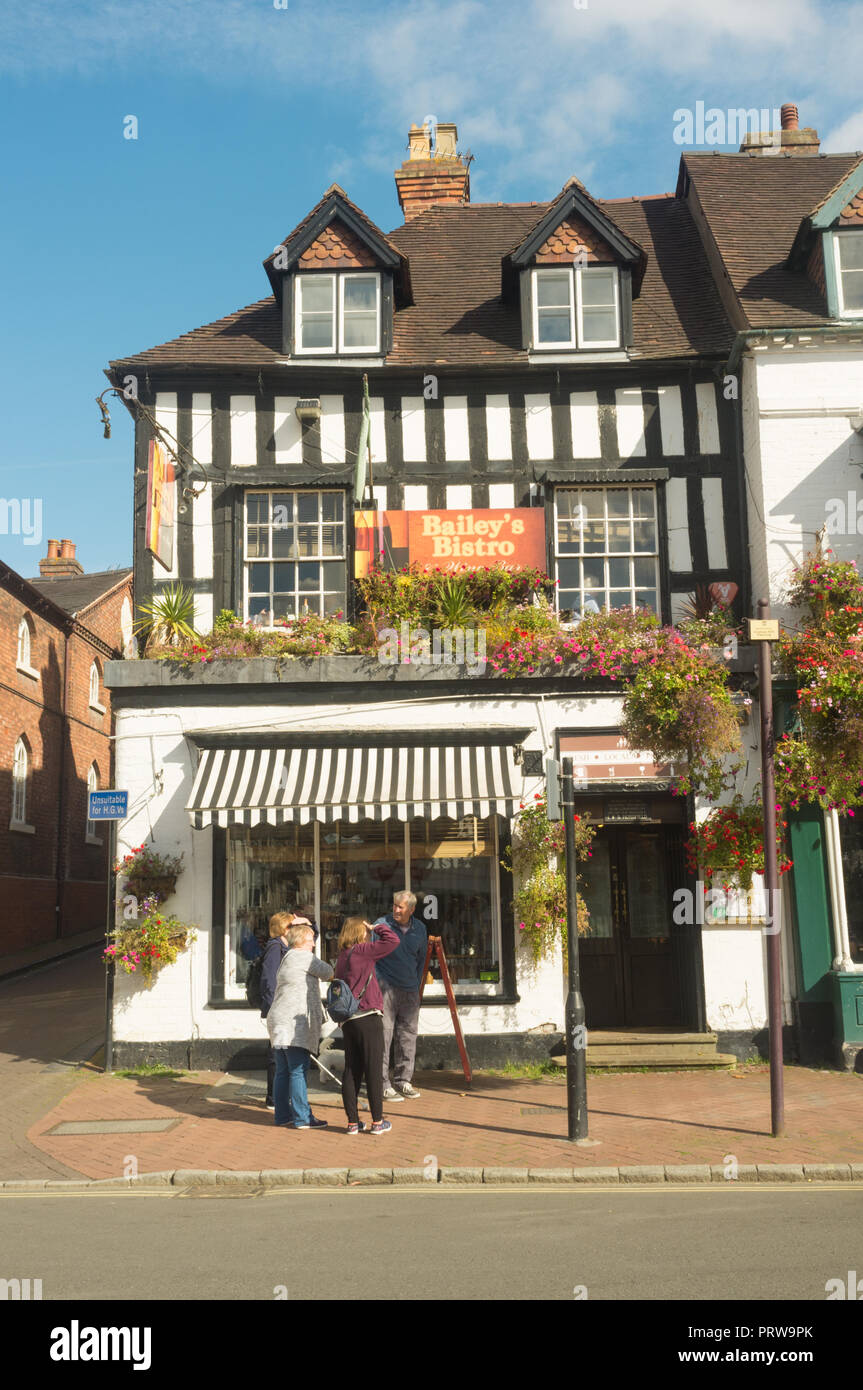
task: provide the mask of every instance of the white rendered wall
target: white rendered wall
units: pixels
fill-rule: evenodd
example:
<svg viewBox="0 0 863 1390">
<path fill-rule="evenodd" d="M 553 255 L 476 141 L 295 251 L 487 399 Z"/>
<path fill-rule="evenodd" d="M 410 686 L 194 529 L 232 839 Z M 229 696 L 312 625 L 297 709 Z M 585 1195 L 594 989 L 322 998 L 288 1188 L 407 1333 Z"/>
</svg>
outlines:
<svg viewBox="0 0 863 1390">
<path fill-rule="evenodd" d="M 863 440 L 853 430 L 849 419 L 863 406 L 863 352 L 850 348 L 832 352 L 769 351 L 751 354 L 744 362 L 743 379 L 744 449 L 750 486 L 747 491 L 754 601 L 768 591 L 776 615 L 787 622 L 792 612 L 783 601 L 793 566 L 814 548 L 816 532 L 828 521 L 830 498 L 847 502 L 849 490 L 863 503 Z M 824 544 L 841 560 L 861 560 L 863 537 L 848 527 L 849 534 L 827 534 Z"/>
<path fill-rule="evenodd" d="M 617 727 L 621 710 L 620 698 L 509 700 L 502 711 L 498 701 L 437 699 L 430 694 L 418 702 L 405 698 L 371 706 L 358 705 L 328 706 L 293 714 L 284 704 L 223 710 L 209 706 L 164 710 L 119 710 L 116 719 L 116 786 L 129 789 L 130 818 L 118 826 L 118 853 L 120 857 L 146 840 L 152 827 L 156 851 L 184 855 L 184 869 L 168 908 L 182 920 L 199 924 L 199 941 L 174 964 L 157 973 L 150 991 L 118 971 L 115 989 L 115 1036 L 118 1042 L 154 1042 L 193 1038 L 262 1038 L 265 1030 L 256 1010 L 205 1008 L 209 990 L 209 937 L 212 907 L 212 830 L 193 831 L 186 811 L 194 776 L 191 748 L 184 731 L 252 732 L 269 728 L 287 732 L 325 727 L 362 732 L 385 730 L 394 734 L 451 728 L 454 735 L 466 729 L 503 724 L 537 729 L 524 746 L 551 754 L 556 727 Z M 563 1028 L 564 980 L 560 953 L 534 967 L 526 948 L 516 946 L 518 1004 L 463 1005 L 459 1010 L 465 1034 L 523 1032 L 548 1026 Z M 437 1006 L 421 1010 L 420 1032 L 430 1034 L 452 1032 L 447 1009 Z M 519 795 L 527 804 L 544 785 L 542 777 L 525 777 Z"/>
</svg>

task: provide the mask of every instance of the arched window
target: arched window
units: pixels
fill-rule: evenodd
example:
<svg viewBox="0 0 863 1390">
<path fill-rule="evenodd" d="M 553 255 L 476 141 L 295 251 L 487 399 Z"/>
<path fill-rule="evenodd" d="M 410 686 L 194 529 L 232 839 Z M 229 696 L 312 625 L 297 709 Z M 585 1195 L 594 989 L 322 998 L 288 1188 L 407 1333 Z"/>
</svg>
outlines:
<svg viewBox="0 0 863 1390">
<path fill-rule="evenodd" d="M 95 661 L 91 664 L 89 680 L 89 703 L 91 707 L 100 707 L 99 695 L 100 691 L 100 675 L 98 665 Z"/>
<path fill-rule="evenodd" d="M 29 768 L 29 758 L 27 746 L 23 738 L 19 738 L 15 744 L 13 764 L 12 795 L 12 823 L 26 824 L 27 796 L 27 787 Z"/>
<path fill-rule="evenodd" d="M 90 767 L 87 776 L 87 807 L 89 811 L 89 793 L 99 790 L 99 775 L 98 768 L 95 762 Z M 86 824 L 86 838 L 88 842 L 96 841 L 98 843 L 102 843 L 97 835 L 98 823 L 93 821 L 88 818 Z"/>
<path fill-rule="evenodd" d="M 18 667 L 30 669 L 31 647 L 31 636 L 30 627 L 26 618 L 22 617 L 18 630 L 18 639 L 16 663 Z"/>
</svg>

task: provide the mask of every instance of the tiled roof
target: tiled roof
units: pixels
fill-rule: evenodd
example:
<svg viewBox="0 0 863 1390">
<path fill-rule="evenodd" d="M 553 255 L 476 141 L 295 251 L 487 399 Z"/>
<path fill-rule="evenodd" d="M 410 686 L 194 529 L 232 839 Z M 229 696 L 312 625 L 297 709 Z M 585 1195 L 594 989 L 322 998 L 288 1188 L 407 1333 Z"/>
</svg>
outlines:
<svg viewBox="0 0 863 1390">
<path fill-rule="evenodd" d="M 337 195 L 371 234 L 381 239 L 394 254 L 399 254 L 397 247 L 358 206 L 351 201 L 339 184 L 333 183 L 325 192 L 319 201 L 310 211 L 283 240 L 282 245 L 286 247 L 299 239 L 302 232 L 314 219 L 333 194 Z M 265 259 L 265 265 L 274 259 L 278 252 L 274 251 Z"/>
<path fill-rule="evenodd" d="M 860 155 L 790 156 L 763 156 L 686 153 L 683 160 L 742 309 L 751 327 L 812 326 L 830 323 L 822 293 L 803 272 L 789 269 L 786 262 L 802 220 L 812 214 L 858 163 Z"/>
<path fill-rule="evenodd" d="M 447 206 L 430 209 L 389 234 L 388 242 L 409 259 L 414 303 L 395 313 L 393 350 L 386 360 L 393 365 L 421 366 L 449 363 L 467 366 L 524 364 L 519 305 L 501 300 L 501 265 L 503 257 L 522 241 L 550 207 L 550 203 Z M 647 359 L 722 354 L 734 339 L 711 278 L 699 236 L 685 203 L 668 195 L 609 202 L 607 211 L 621 231 L 645 249 L 649 260 L 641 292 L 633 304 L 634 350 Z M 279 312 L 272 296 L 160 346 L 112 362 L 111 367 L 204 366 L 264 367 L 283 358 Z"/>
<path fill-rule="evenodd" d="M 80 614 L 100 598 L 118 585 L 132 573 L 131 568 L 78 575 L 62 575 L 55 578 L 36 578 L 28 580 L 31 586 L 72 616 Z"/>
</svg>

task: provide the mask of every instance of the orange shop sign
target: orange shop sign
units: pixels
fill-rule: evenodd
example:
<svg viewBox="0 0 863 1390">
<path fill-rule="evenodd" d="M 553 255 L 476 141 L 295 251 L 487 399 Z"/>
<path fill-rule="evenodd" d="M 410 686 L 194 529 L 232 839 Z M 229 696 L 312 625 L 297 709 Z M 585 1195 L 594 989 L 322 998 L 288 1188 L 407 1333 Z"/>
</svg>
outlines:
<svg viewBox="0 0 863 1390">
<path fill-rule="evenodd" d="M 169 570 L 173 567 L 175 524 L 175 467 L 163 444 L 155 439 L 149 443 L 146 533 L 146 548 L 164 569 Z"/>
<path fill-rule="evenodd" d="M 357 577 L 367 572 L 372 563 L 397 569 L 409 564 L 428 569 L 478 569 L 501 567 L 516 570 L 531 568 L 546 570 L 545 516 L 543 507 L 518 509 L 450 510 L 431 510 L 404 512 L 358 512 L 356 518 Z"/>
</svg>

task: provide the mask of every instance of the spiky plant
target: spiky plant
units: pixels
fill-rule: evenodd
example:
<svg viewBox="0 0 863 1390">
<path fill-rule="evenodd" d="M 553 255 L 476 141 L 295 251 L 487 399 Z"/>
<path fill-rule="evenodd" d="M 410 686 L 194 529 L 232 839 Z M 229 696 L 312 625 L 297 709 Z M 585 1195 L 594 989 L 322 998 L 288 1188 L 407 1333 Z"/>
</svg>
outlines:
<svg viewBox="0 0 863 1390">
<path fill-rule="evenodd" d="M 146 634 L 145 651 L 157 646 L 180 647 L 183 643 L 196 640 L 197 634 L 193 626 L 194 614 L 194 596 L 191 590 L 180 584 L 174 584 L 165 588 L 148 603 L 139 606 L 139 611 L 143 616 L 136 625 L 136 632 Z"/>
</svg>

